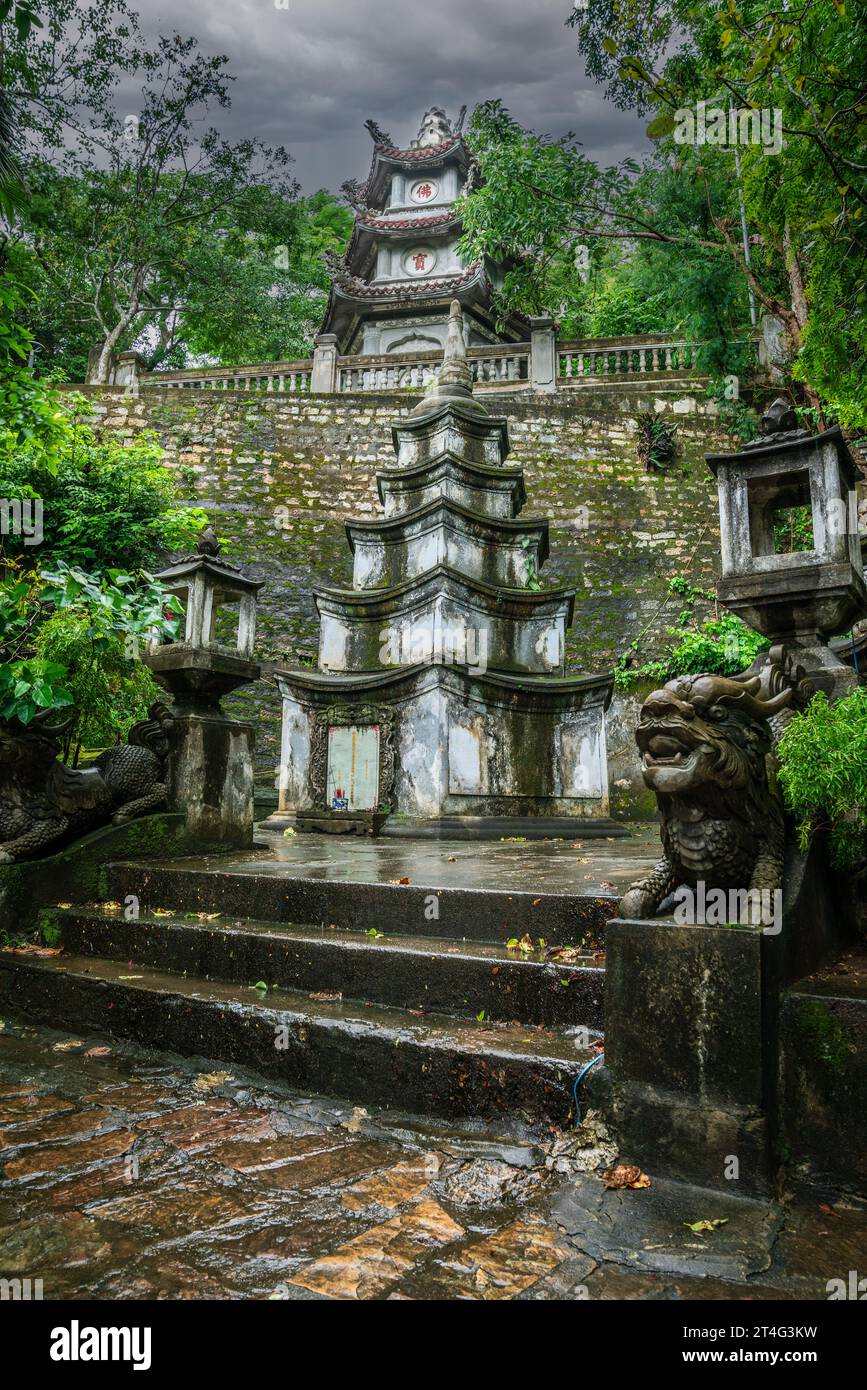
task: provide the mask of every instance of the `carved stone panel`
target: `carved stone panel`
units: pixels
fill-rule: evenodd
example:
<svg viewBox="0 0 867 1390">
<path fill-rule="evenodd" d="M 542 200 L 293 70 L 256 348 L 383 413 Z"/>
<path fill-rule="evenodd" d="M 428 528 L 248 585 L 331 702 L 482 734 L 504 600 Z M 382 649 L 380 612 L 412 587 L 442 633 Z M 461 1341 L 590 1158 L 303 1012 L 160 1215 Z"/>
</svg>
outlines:
<svg viewBox="0 0 867 1390">
<path fill-rule="evenodd" d="M 337 815 L 350 815 L 389 810 L 393 792 L 395 769 L 393 712 L 387 708 L 373 705 L 357 705 L 343 707 L 333 706 L 316 714 L 310 765 L 311 793 L 316 811 Z"/>
</svg>

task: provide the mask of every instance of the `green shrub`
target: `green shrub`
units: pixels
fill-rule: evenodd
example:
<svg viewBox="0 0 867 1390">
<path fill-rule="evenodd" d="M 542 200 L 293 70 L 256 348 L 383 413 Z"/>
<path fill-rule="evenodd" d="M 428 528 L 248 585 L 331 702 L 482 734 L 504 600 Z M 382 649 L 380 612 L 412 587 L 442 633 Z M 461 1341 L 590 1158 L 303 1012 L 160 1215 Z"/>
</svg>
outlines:
<svg viewBox="0 0 867 1390">
<path fill-rule="evenodd" d="M 167 594 L 163 586 L 144 570 L 132 575 L 115 569 L 96 576 L 58 560 L 54 571 L 15 573 L 0 581 L 0 718 L 28 724 L 43 709 L 61 709 L 78 702 L 82 730 L 97 741 L 110 742 L 138 717 L 155 689 L 146 672 L 133 666 L 140 644 L 154 632 L 175 638 L 182 608 L 178 599 Z M 112 709 L 97 710 L 99 702 L 111 701 Z"/>
<path fill-rule="evenodd" d="M 65 433 L 51 453 L 51 468 L 39 468 L 35 444 L 6 450 L 0 436 L 0 497 L 17 500 L 38 499 L 42 502 L 43 537 L 38 558 L 43 568 L 60 561 L 98 571 L 133 563 L 139 566 L 153 565 L 168 552 L 192 546 L 208 517 L 202 509 L 178 506 L 176 478 L 163 463 L 157 437 L 144 432 L 128 443 L 94 426 L 92 407 L 80 397 L 71 394 L 58 399 L 57 413 L 63 418 Z M 3 536 L 0 554 L 3 558 L 27 563 L 34 558 L 23 537 Z"/>
<path fill-rule="evenodd" d="M 708 672 L 732 676 L 743 672 L 768 645 L 767 641 L 733 614 L 723 611 L 719 616 L 699 622 L 694 614 L 697 602 L 709 602 L 713 596 L 705 591 L 694 588 L 683 577 L 675 576 L 669 582 L 669 594 L 680 596 L 686 605 L 679 615 L 677 624 L 666 628 L 672 645 L 644 663 L 636 664 L 635 657 L 641 647 L 638 639 L 631 644 L 628 654 L 617 662 L 614 668 L 615 686 L 625 690 L 640 682 L 651 680 L 661 684 L 679 675 Z"/>
<path fill-rule="evenodd" d="M 145 717 L 150 705 L 160 697 L 160 691 L 147 667 L 127 654 L 127 644 L 121 634 L 95 638 L 89 616 L 77 610 L 58 610 L 42 625 L 36 640 L 36 648 L 42 658 L 65 668 L 64 685 L 76 709 L 78 717 L 65 752 L 74 764 L 80 749 L 102 749 L 125 738 L 132 724 Z"/>
<path fill-rule="evenodd" d="M 823 692 L 815 696 L 804 713 L 793 718 L 785 729 L 777 750 L 780 762 L 779 778 L 787 804 L 796 817 L 800 846 L 805 851 L 815 830 L 829 828 L 832 864 L 843 869 L 856 868 L 867 860 L 867 689 L 862 687 L 831 705 Z"/>
</svg>

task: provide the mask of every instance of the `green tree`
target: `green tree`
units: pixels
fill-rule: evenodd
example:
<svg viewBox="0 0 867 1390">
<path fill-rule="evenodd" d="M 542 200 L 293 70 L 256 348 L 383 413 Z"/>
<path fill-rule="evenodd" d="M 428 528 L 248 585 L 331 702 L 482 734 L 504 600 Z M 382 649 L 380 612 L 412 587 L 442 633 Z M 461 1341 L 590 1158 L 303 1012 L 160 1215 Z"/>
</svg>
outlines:
<svg viewBox="0 0 867 1390">
<path fill-rule="evenodd" d="M 86 8 L 55 0 L 43 34 L 8 35 L 5 63 L 22 116 L 31 205 L 16 218 L 15 231 L 32 249 L 55 304 L 69 304 L 79 337 L 85 331 L 98 346 L 89 379 L 108 381 L 114 352 L 146 334 L 163 341 L 173 318 L 182 312 L 188 295 L 202 303 L 206 273 L 213 290 L 238 269 L 238 236 L 253 238 L 291 230 L 292 205 L 298 193 L 286 151 L 247 138 L 231 144 L 200 123 L 215 109 L 230 105 L 226 57 L 201 55 L 194 38 L 160 36 L 150 48 L 142 42 L 136 19 L 121 1 L 100 0 Z M 141 88 L 140 109 L 127 114 L 120 97 L 132 82 Z"/>
<path fill-rule="evenodd" d="M 42 27 L 34 0 L 0 0 L 0 215 L 7 216 L 14 207 L 22 202 L 24 197 L 24 178 L 19 155 L 18 109 L 6 82 L 5 55 L 5 26 L 9 23 L 20 41 L 26 41 L 33 31 Z"/>
<path fill-rule="evenodd" d="M 243 219 L 217 243 L 203 247 L 181 311 L 174 318 L 168 360 L 186 363 L 190 357 L 223 364 L 287 360 L 309 356 L 326 305 L 329 280 L 322 252 L 343 252 L 352 228 L 352 213 L 326 190 L 288 206 L 267 190 L 260 190 L 250 205 L 251 217 Z"/>
<path fill-rule="evenodd" d="M 45 383 L 37 378 L 30 364 L 33 341 L 31 335 L 21 322 L 31 304 L 32 294 L 10 268 L 16 260 L 0 237 L 0 471 L 27 455 L 28 467 L 41 472 L 51 472 L 56 466 L 57 453 L 67 435 L 68 423 L 56 396 Z M 5 495 L 0 486 L 0 497 Z"/>
<path fill-rule="evenodd" d="M 647 133 L 662 142 L 668 158 L 674 163 L 687 147 L 674 138 L 685 133 L 682 113 L 700 100 L 750 121 L 753 112 L 778 113 L 783 140 L 778 152 L 766 154 L 760 145 L 745 143 L 737 150 L 701 145 L 702 166 L 728 164 L 730 184 L 740 195 L 736 217 L 709 192 L 708 200 L 721 253 L 733 259 L 757 303 L 783 321 L 788 335 L 793 374 L 813 407 L 825 404 L 845 425 L 867 424 L 867 322 L 867 11 L 862 3 L 847 5 L 841 0 L 796 0 L 780 6 L 770 0 L 727 0 L 719 6 L 697 5 L 688 0 L 652 0 L 640 7 L 627 0 L 602 0 L 571 16 L 589 74 L 606 83 L 609 96 L 620 106 L 656 112 Z"/>
<path fill-rule="evenodd" d="M 677 167 L 661 158 L 649 160 L 643 169 L 629 159 L 616 168 L 601 169 L 584 155 L 570 135 L 557 140 L 523 129 L 499 101 L 489 101 L 476 109 L 468 133 L 480 175 L 462 203 L 462 253 L 468 261 L 484 257 L 512 262 L 499 295 L 504 308 L 556 312 L 565 301 L 567 330 L 597 334 L 647 331 L 650 305 L 655 310 L 657 331 L 678 331 L 702 345 L 704 369 L 714 372 L 738 370 L 744 363 L 743 341 L 749 313 L 746 287 L 717 229 L 709 198 L 713 192 L 731 219 L 737 206 L 725 168 L 710 168 L 696 158 L 678 161 Z M 568 288 L 579 309 L 570 324 Z M 577 290 L 582 264 L 587 268 L 588 285 Z"/>
<path fill-rule="evenodd" d="M 53 394 L 66 423 L 60 444 L 51 451 L 52 469 L 36 468 L 45 451 L 44 440 L 0 454 L 0 498 L 40 503 L 42 536 L 38 555 L 42 566 L 61 560 L 97 572 L 128 564 L 131 556 L 139 566 L 152 564 L 169 551 L 191 545 L 206 519 L 204 511 L 177 505 L 175 476 L 162 464 L 160 447 L 155 437 L 145 432 L 126 445 L 110 432 L 100 433 L 92 423 L 92 407 L 80 396 L 60 398 Z M 23 535 L 9 534 L 0 539 L 0 555 L 7 561 L 25 562 L 33 557 L 34 549 Z"/>
</svg>

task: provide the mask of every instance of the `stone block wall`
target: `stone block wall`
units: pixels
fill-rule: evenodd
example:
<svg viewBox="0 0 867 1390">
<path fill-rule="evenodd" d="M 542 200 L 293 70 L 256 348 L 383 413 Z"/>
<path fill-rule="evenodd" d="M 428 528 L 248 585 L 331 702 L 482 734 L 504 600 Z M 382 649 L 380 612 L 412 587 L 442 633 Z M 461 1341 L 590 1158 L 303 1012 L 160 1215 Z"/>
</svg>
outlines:
<svg viewBox="0 0 867 1390">
<path fill-rule="evenodd" d="M 306 664 L 314 661 L 318 631 L 311 584 L 350 585 L 351 558 L 344 530 L 345 518 L 380 516 L 374 472 L 392 461 L 391 422 L 416 404 L 416 392 L 322 396 L 146 388 L 137 398 L 112 388 L 84 388 L 105 427 L 125 438 L 149 429 L 159 437 L 167 464 L 177 472 L 183 499 L 207 509 L 230 557 L 266 583 L 260 601 L 257 656 L 267 663 Z M 567 667 L 588 672 L 605 672 L 638 636 L 647 655 L 677 615 L 680 601 L 667 595 L 667 580 L 679 573 L 701 588 L 713 586 L 718 563 L 719 537 L 716 488 L 703 454 L 735 447 L 699 396 L 654 392 L 653 406 L 677 418 L 680 449 L 676 461 L 662 474 L 647 475 L 637 460 L 636 413 L 652 404 L 640 388 L 624 385 L 621 391 L 486 396 L 487 408 L 508 418 L 512 461 L 524 465 L 528 498 L 524 515 L 546 517 L 551 523 L 551 554 L 541 574 L 542 585 L 566 584 L 577 591 L 576 617 L 567 639 Z M 273 684 L 265 683 L 236 697 L 240 712 L 258 721 L 258 762 L 263 773 L 276 765 L 279 748 L 279 704 Z M 611 730 L 624 745 L 625 782 L 629 780 L 629 710 L 619 701 Z M 612 767 L 612 790 L 621 770 Z"/>
</svg>

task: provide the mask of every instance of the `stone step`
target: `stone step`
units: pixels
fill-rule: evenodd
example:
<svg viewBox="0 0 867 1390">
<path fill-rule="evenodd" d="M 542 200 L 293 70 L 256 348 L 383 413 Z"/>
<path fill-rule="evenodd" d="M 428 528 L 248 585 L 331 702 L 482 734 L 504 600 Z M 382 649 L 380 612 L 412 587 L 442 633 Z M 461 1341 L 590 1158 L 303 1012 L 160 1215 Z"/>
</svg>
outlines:
<svg viewBox="0 0 867 1390">
<path fill-rule="evenodd" d="M 181 862 L 118 863 L 108 866 L 109 897 L 123 902 L 130 894 L 138 898 L 140 911 L 157 907 L 175 911 L 218 912 L 226 916 L 268 921 L 319 924 L 355 931 L 377 930 L 383 933 L 505 944 L 508 939 L 529 934 L 534 941 L 574 946 L 594 951 L 600 948 L 606 922 L 617 915 L 619 892 L 598 890 L 587 894 L 451 888 L 293 875 L 285 863 L 251 859 L 246 867 L 236 858 L 231 869 L 221 869 L 219 859 Z"/>
<path fill-rule="evenodd" d="M 565 1033 L 515 1025 L 494 1026 L 436 1016 L 418 1020 L 409 1013 L 374 1004 L 329 1003 L 290 991 L 257 992 L 253 989 L 172 975 L 89 956 L 62 955 L 48 958 L 2 954 L 0 958 L 0 1009 L 75 1032 L 98 1032 L 193 1056 L 252 1069 L 304 1091 L 391 1109 L 459 1118 L 507 1119 L 510 1124 L 566 1124 L 572 1111 L 571 1087 L 582 1068 L 597 1052 L 579 1045 Z"/>
<path fill-rule="evenodd" d="M 850 1185 L 863 1189 L 867 1181 L 867 943 L 860 942 L 845 951 L 839 959 L 782 992 L 780 1022 L 781 1073 L 783 1108 L 788 1124 L 786 1136 L 792 1164 L 803 1175 L 817 1182 Z"/>
<path fill-rule="evenodd" d="M 630 827 L 607 817 L 581 818 L 566 816 L 484 816 L 452 815 L 424 819 L 390 816 L 381 833 L 382 838 L 441 839 L 451 840 L 498 841 L 506 837 L 520 837 L 526 840 L 548 840 L 561 839 L 572 842 L 577 837 L 584 841 L 592 839 L 616 840 L 630 838 Z M 271 827 L 263 825 L 258 828 L 263 833 L 269 833 Z M 288 815 L 283 818 L 288 823 L 292 818 Z"/>
<path fill-rule="evenodd" d="M 121 912 L 73 908 L 55 912 L 64 948 L 74 955 L 126 960 L 134 970 L 141 966 L 242 985 L 267 984 L 300 991 L 341 994 L 344 998 L 451 1015 L 552 1026 L 602 1028 L 603 1019 L 604 966 L 588 957 L 573 965 L 527 957 L 501 946 L 462 943 L 408 936 L 372 938 L 368 935 L 329 928 L 226 919 L 212 922 L 142 915 L 137 921 L 125 921 Z"/>
</svg>

